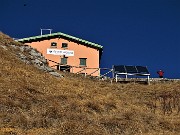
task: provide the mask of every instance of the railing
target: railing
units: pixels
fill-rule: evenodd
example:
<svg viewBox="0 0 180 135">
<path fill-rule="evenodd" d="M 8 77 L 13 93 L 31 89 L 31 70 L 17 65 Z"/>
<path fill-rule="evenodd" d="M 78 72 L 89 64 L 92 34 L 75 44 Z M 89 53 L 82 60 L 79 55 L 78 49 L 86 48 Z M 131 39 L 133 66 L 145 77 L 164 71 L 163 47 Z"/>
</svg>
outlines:
<svg viewBox="0 0 180 135">
<path fill-rule="evenodd" d="M 50 61 L 56 64 L 50 67 L 61 66 L 68 66 L 70 67 L 63 70 L 64 71 L 70 71 L 72 73 L 78 74 L 82 74 L 83 73 L 85 77 L 88 76 L 93 76 L 94 73 L 98 72 L 98 76 L 95 77 L 99 77 L 98 78 L 103 80 L 105 79 L 106 80 L 105 76 L 106 78 L 108 74 L 112 73 L 112 78 L 110 79 L 112 83 L 113 79 L 116 82 L 120 81 L 121 82 L 147 82 L 149 85 L 150 80 L 149 76 L 151 75 L 146 75 L 149 77 L 147 78 L 128 78 L 127 79 L 127 75 L 131 75 L 133 74 L 129 74 L 125 73 L 120 75 L 125 75 L 126 77 L 124 78 L 119 78 L 117 77 L 121 74 L 115 74 L 113 68 L 92 68 L 80 66 L 78 66 L 64 65 L 60 63 L 47 59 L 45 60 Z M 89 70 L 95 70 L 91 72 L 86 72 Z M 78 71 L 76 70 L 76 71 L 73 69 L 78 69 L 77 68 L 81 69 Z M 107 71 L 105 72 L 103 73 L 105 74 L 101 74 L 102 71 Z M 133 75 L 135 75 L 134 73 Z M 71 71 L 70 70 L 71 68 Z"/>
<path fill-rule="evenodd" d="M 71 69 L 71 72 L 77 74 L 81 74 L 82 72 L 85 76 L 86 78 L 87 75 L 91 76 L 95 73 L 98 72 L 98 76 L 97 77 L 101 78 L 105 77 L 105 76 L 113 71 L 113 69 L 107 68 L 92 68 L 80 66 L 74 66 L 68 65 L 64 65 L 55 61 L 49 59 L 45 59 L 49 62 L 49 61 L 54 63 L 56 64 L 50 67 L 60 66 L 58 67 L 63 66 L 69 66 L 69 68 L 63 70 L 63 71 L 67 71 Z M 101 75 L 101 71 L 104 70 L 109 70 L 107 72 Z M 75 67 L 76 69 L 80 68 L 80 70 L 76 72 L 74 71 Z M 90 73 L 87 73 L 88 70 L 95 70 Z"/>
</svg>

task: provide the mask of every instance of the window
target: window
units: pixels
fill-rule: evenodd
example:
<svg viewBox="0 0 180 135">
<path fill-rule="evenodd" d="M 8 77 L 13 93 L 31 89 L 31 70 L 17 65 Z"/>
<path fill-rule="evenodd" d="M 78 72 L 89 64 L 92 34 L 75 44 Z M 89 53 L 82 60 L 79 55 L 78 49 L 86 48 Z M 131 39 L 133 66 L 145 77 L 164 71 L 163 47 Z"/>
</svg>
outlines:
<svg viewBox="0 0 180 135">
<path fill-rule="evenodd" d="M 86 66 L 86 62 L 87 58 L 80 58 L 80 66 Z"/>
<path fill-rule="evenodd" d="M 62 59 L 61 57 L 61 64 L 66 65 L 67 63 L 67 57 L 63 57 Z"/>
<path fill-rule="evenodd" d="M 68 44 L 66 43 L 62 43 L 62 48 L 67 48 L 68 46 Z"/>
<path fill-rule="evenodd" d="M 56 48 L 57 47 L 57 43 L 56 42 L 52 42 L 51 45 L 51 47 Z"/>
</svg>

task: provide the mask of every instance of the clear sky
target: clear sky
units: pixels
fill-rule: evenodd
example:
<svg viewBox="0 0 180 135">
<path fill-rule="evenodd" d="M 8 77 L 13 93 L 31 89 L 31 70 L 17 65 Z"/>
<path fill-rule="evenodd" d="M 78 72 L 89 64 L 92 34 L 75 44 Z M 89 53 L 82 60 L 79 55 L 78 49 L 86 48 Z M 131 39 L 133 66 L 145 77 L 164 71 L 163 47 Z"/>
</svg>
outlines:
<svg viewBox="0 0 180 135">
<path fill-rule="evenodd" d="M 101 63 L 101 67 L 111 68 L 114 65 L 136 65 L 147 66 L 151 74 L 151 77 L 158 77 L 156 72 L 160 69 L 164 70 L 166 78 L 180 78 L 180 0 L 101 0 L 0 0 L 0 31 L 14 38 L 22 38 L 32 36 L 40 35 L 40 28 L 50 28 L 54 30 L 51 32 L 62 32 L 77 37 L 102 45 L 104 48 Z"/>
</svg>

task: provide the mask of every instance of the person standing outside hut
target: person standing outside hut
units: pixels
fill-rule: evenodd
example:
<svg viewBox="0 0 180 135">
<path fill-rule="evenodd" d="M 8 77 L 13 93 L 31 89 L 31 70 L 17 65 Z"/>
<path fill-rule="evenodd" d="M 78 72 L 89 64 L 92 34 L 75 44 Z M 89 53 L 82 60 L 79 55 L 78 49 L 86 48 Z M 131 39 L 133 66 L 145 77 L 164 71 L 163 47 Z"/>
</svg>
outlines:
<svg viewBox="0 0 180 135">
<path fill-rule="evenodd" d="M 159 78 L 163 78 L 164 74 L 164 71 L 160 70 L 158 71 L 157 72 L 158 76 L 159 74 Z"/>
</svg>

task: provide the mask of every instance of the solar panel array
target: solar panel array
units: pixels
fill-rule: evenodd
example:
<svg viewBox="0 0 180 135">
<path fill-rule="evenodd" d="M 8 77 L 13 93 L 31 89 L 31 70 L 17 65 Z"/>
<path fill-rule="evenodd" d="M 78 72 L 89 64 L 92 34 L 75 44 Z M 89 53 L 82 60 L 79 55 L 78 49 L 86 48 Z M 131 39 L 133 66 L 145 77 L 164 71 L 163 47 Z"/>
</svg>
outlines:
<svg viewBox="0 0 180 135">
<path fill-rule="evenodd" d="M 142 66 L 132 66 L 118 65 L 119 66 L 114 66 L 114 69 L 115 73 L 125 73 L 140 74 L 149 74 L 149 72 L 147 68 L 148 67 Z"/>
</svg>

